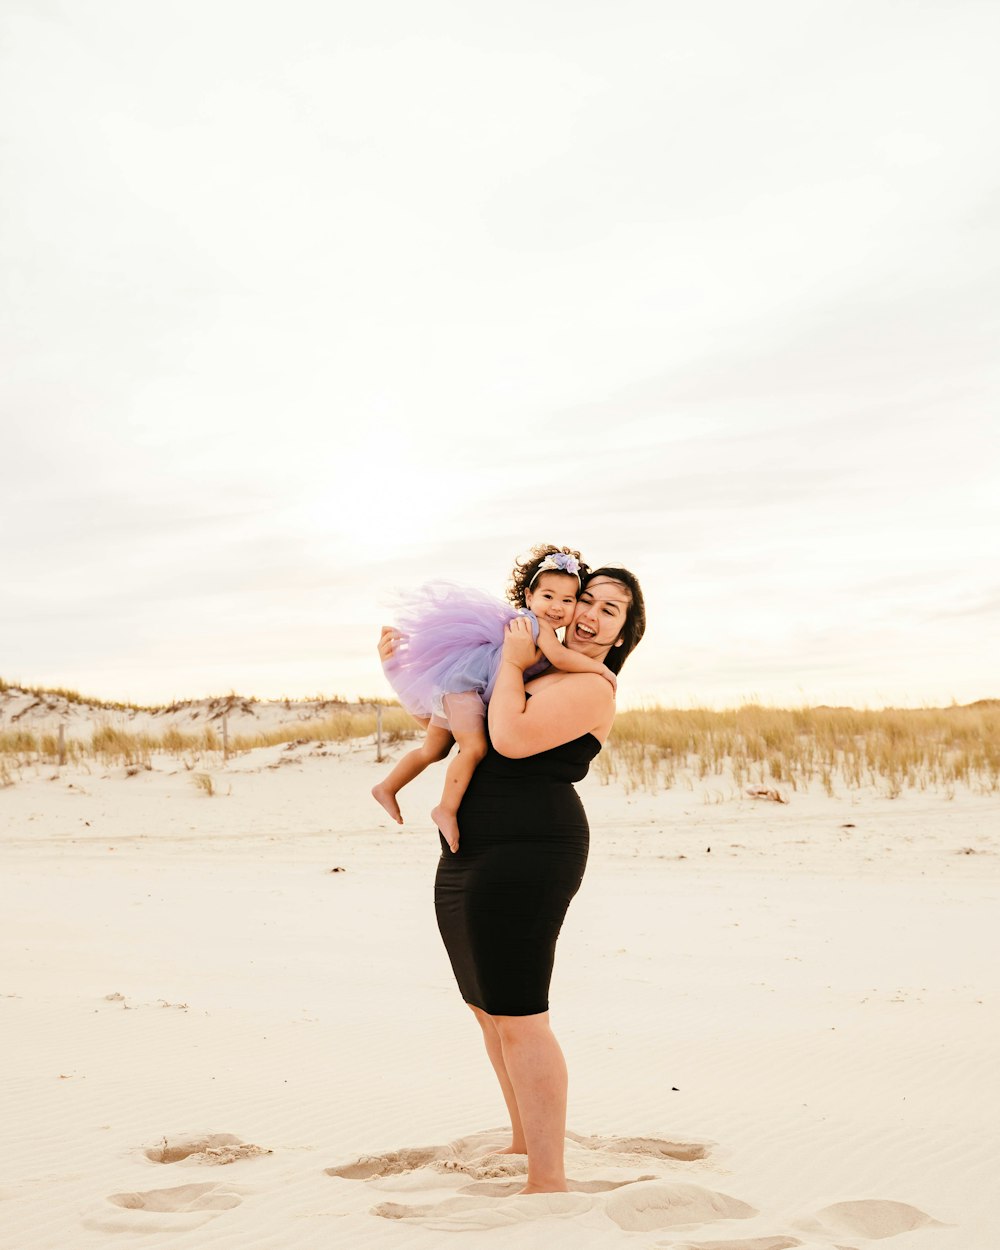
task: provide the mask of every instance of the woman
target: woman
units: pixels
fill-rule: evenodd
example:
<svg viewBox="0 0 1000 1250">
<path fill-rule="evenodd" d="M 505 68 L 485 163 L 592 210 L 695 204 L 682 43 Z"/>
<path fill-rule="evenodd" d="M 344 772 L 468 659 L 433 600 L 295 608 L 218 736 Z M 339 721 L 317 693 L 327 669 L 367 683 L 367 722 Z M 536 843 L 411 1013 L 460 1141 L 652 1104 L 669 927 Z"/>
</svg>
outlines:
<svg viewBox="0 0 1000 1250">
<path fill-rule="evenodd" d="M 453 855 L 444 839 L 435 884 L 436 918 L 461 992 L 478 1021 L 510 1115 L 513 1141 L 503 1153 L 528 1155 L 525 1194 L 567 1191 L 564 1162 L 567 1074 L 562 1052 L 548 1022 L 548 992 L 556 942 L 567 907 L 582 881 L 590 841 L 586 816 L 572 783 L 581 779 L 608 736 L 615 714 L 613 690 L 605 678 L 589 673 L 546 672 L 525 684 L 522 675 L 537 659 L 529 621 L 518 617 L 509 624 L 500 671 L 488 708 L 489 750 L 474 774 L 459 811 L 461 842 Z M 616 674 L 645 631 L 645 614 L 640 585 L 628 570 L 606 567 L 589 573 L 566 633 L 564 646 L 603 662 Z M 378 646 L 383 661 L 390 656 L 399 634 L 386 628 Z"/>
</svg>

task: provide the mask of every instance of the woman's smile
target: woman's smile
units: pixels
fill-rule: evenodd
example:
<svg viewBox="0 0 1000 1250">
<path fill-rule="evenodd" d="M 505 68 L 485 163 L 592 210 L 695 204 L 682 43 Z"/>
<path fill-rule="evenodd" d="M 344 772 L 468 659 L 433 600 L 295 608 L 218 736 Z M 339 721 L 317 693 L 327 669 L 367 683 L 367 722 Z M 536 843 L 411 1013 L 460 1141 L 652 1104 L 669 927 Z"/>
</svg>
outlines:
<svg viewBox="0 0 1000 1250">
<path fill-rule="evenodd" d="M 605 654 L 617 640 L 627 616 L 631 597 L 626 586 L 609 578 L 594 578 L 588 583 L 577 604 L 572 621 L 567 629 L 564 646 L 596 657 Z"/>
</svg>

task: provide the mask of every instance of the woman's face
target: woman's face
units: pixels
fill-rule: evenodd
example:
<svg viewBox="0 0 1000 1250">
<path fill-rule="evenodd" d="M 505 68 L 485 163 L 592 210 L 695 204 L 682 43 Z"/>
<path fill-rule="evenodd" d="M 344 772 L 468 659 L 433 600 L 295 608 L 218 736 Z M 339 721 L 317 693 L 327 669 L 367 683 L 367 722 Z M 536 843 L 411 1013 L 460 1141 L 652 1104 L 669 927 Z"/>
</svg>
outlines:
<svg viewBox="0 0 1000 1250">
<path fill-rule="evenodd" d="M 589 581 L 581 593 L 571 621 L 566 630 L 564 645 L 570 649 L 597 659 L 603 659 L 620 637 L 631 602 L 630 592 L 623 584 L 608 577 L 598 576 Z"/>
</svg>

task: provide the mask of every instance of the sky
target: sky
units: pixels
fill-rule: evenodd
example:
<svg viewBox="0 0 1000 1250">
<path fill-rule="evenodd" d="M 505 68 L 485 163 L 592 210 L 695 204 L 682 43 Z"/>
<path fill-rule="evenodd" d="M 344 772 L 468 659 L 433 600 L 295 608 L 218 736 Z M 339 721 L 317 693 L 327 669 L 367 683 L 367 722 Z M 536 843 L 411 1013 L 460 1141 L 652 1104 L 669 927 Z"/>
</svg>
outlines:
<svg viewBox="0 0 1000 1250">
<path fill-rule="evenodd" d="M 512 562 L 538 541 L 579 548 L 589 563 L 626 565 L 643 583 L 649 628 L 620 677 L 620 705 L 938 704 L 1000 695 L 996 639 L 1000 625 L 1000 162 L 996 151 L 998 6 L 977 0 L 604 0 L 422 0 L 171 0 L 0 0 L 0 303 L 5 363 L 0 378 L 0 677 L 144 703 L 238 691 L 263 697 L 388 696 L 373 647 L 397 591 L 442 577 L 502 596 Z"/>
</svg>

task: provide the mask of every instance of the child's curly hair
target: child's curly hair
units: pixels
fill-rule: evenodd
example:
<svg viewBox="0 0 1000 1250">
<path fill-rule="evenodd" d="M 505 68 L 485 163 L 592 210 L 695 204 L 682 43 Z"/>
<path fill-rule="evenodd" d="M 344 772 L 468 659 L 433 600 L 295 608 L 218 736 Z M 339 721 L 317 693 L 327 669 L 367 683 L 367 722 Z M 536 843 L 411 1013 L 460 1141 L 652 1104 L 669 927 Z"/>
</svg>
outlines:
<svg viewBox="0 0 1000 1250">
<path fill-rule="evenodd" d="M 541 565 L 548 556 L 558 554 L 574 557 L 578 565 L 581 586 L 589 574 L 589 569 L 577 550 L 548 544 L 534 546 L 526 558 L 516 562 L 507 590 L 507 598 L 515 607 L 526 608 L 525 596 Z"/>
</svg>

